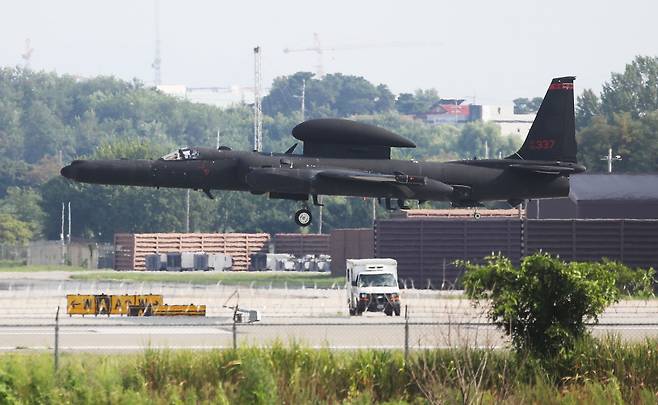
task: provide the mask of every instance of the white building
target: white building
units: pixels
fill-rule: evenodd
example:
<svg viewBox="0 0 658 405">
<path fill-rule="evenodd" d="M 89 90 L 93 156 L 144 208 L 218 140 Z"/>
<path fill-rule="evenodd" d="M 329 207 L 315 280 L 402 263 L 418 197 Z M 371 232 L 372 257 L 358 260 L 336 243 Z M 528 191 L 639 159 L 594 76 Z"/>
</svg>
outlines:
<svg viewBox="0 0 658 405">
<path fill-rule="evenodd" d="M 537 114 L 514 114 L 513 105 L 506 106 L 484 105 L 481 108 L 481 115 L 480 119 L 485 122 L 494 122 L 500 126 L 502 135 L 515 135 L 525 137 L 529 131 L 532 124 Z"/>
<path fill-rule="evenodd" d="M 235 105 L 244 104 L 253 104 L 254 96 L 253 89 L 248 87 L 241 87 L 236 85 L 228 87 L 188 87 L 184 85 L 158 85 L 157 89 L 163 93 L 183 100 L 187 100 L 191 102 L 211 105 L 222 108 L 227 108 Z"/>
</svg>

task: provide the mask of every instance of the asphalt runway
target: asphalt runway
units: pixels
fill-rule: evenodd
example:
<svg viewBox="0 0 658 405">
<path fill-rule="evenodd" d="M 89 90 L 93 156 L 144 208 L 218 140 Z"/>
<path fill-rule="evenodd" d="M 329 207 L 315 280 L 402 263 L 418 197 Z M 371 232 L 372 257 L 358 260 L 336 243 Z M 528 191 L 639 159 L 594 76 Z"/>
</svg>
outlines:
<svg viewBox="0 0 658 405">
<path fill-rule="evenodd" d="M 161 349 L 203 349 L 230 348 L 233 344 L 232 325 L 227 323 L 213 325 L 208 322 L 196 325 L 166 324 L 171 319 L 161 319 L 162 323 L 148 323 L 132 325 L 116 324 L 62 325 L 59 330 L 59 343 L 61 351 L 104 352 L 123 352 L 140 351 L 148 348 Z M 260 346 L 269 346 L 275 343 L 286 345 L 297 343 L 307 347 L 339 349 L 403 349 L 405 340 L 405 322 L 384 323 L 380 321 L 363 323 L 355 320 L 351 322 L 317 323 L 237 324 L 236 329 L 237 345 Z M 411 349 L 441 348 L 463 346 L 486 348 L 506 348 L 509 343 L 493 325 L 476 323 L 458 324 L 415 322 L 409 324 L 409 344 Z M 15 326 L 5 325 L 0 328 L 0 351 L 35 351 L 52 350 L 54 345 L 54 326 Z M 641 341 L 648 337 L 658 338 L 658 325 L 604 325 L 591 327 L 595 336 L 614 334 L 627 341 Z"/>
</svg>

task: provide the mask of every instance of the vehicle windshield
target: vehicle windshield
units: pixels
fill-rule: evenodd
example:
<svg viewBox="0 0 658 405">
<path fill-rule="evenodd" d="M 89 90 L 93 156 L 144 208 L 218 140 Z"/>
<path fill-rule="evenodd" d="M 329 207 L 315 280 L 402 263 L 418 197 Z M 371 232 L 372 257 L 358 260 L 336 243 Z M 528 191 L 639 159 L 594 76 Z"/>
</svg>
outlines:
<svg viewBox="0 0 658 405">
<path fill-rule="evenodd" d="M 360 274 L 358 284 L 359 287 L 393 287 L 397 286 L 394 276 L 391 274 Z"/>
<path fill-rule="evenodd" d="M 163 160 L 187 160 L 196 159 L 200 156 L 198 150 L 189 148 L 188 147 L 184 147 L 170 153 L 166 155 L 161 158 Z"/>
</svg>

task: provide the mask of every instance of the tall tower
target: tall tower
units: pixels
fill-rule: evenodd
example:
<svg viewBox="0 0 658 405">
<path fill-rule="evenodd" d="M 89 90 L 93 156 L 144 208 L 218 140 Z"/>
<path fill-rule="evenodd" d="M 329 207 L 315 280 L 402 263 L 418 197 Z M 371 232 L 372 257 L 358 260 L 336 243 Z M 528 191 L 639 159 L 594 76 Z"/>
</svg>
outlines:
<svg viewBox="0 0 658 405">
<path fill-rule="evenodd" d="M 254 124 L 254 150 L 258 152 L 262 152 L 262 117 L 261 94 L 262 83 L 261 68 L 261 60 L 260 47 L 258 46 L 254 48 Z"/>
<path fill-rule="evenodd" d="M 152 65 L 151 65 L 154 71 L 154 84 L 157 86 L 161 84 L 161 54 L 160 49 L 161 45 L 160 40 L 160 33 L 159 10 L 159 0 L 155 0 L 154 3 L 155 29 L 155 54 L 154 59 Z"/>
<path fill-rule="evenodd" d="M 34 50 L 31 46 L 31 41 L 28 37 L 25 42 L 25 51 L 21 56 L 24 61 L 24 67 L 26 70 L 31 68 L 30 63 L 32 54 Z"/>
</svg>

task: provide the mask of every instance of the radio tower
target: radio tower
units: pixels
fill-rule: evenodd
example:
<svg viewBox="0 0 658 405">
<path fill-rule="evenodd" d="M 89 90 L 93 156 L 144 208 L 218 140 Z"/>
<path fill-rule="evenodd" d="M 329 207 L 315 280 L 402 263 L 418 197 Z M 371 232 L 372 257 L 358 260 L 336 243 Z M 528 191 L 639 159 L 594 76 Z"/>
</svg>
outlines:
<svg viewBox="0 0 658 405">
<path fill-rule="evenodd" d="M 254 77 L 255 81 L 254 86 L 254 150 L 258 152 L 262 152 L 262 118 L 261 95 L 260 95 L 262 86 L 261 67 L 261 60 L 260 47 L 258 46 L 254 48 Z"/>
<path fill-rule="evenodd" d="M 155 56 L 152 65 L 154 72 L 154 82 L 155 86 L 161 85 L 161 70 L 160 37 L 159 14 L 159 0 L 154 0 L 155 22 Z"/>
</svg>

